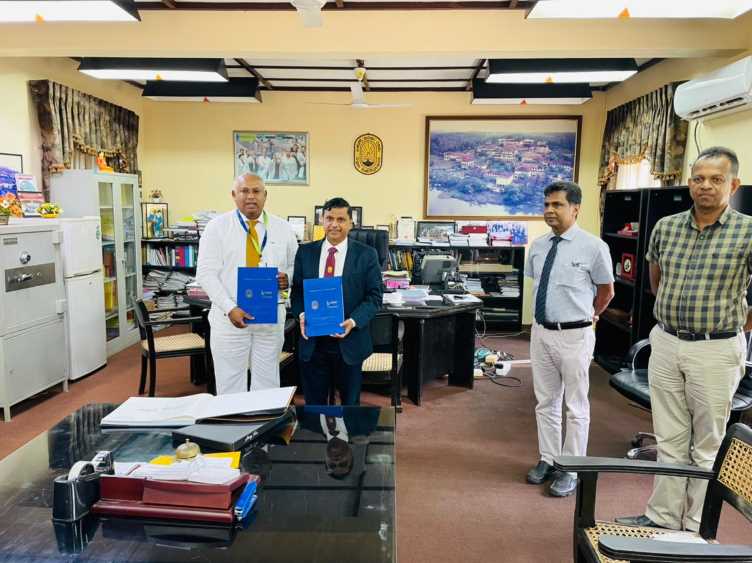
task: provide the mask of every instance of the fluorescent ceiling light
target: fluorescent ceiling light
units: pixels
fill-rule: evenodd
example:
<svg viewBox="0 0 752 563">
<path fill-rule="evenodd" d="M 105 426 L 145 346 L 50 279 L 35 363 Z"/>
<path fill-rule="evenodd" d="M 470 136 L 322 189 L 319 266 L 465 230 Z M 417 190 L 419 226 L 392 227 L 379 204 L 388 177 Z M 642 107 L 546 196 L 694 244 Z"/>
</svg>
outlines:
<svg viewBox="0 0 752 563">
<path fill-rule="evenodd" d="M 99 79 L 173 81 L 227 82 L 227 73 L 223 59 L 154 59 L 132 58 L 83 58 L 79 66 L 79 71 Z"/>
<path fill-rule="evenodd" d="M 620 82 L 635 74 L 639 70 L 634 59 L 491 59 L 489 63 L 489 74 L 486 81 L 490 83 L 551 83 L 555 84 L 574 83 L 609 82 Z"/>
<path fill-rule="evenodd" d="M 475 80 L 473 84 L 473 98 L 471 103 L 477 105 L 493 105 L 547 104 L 551 105 L 568 104 L 582 104 L 593 98 L 589 84 L 488 84 L 481 80 Z"/>
<path fill-rule="evenodd" d="M 141 21 L 134 0 L 5 0 L 0 3 L 0 22 L 11 22 L 80 21 Z"/>
<path fill-rule="evenodd" d="M 224 83 L 210 82 L 206 83 L 196 82 L 180 82 L 148 81 L 141 95 L 152 100 L 159 101 L 226 102 L 262 103 L 258 80 L 254 78 L 233 78 Z"/>
<path fill-rule="evenodd" d="M 528 15 L 530 19 L 545 18 L 582 19 L 627 17 L 634 18 L 716 18 L 733 19 L 752 9 L 752 0 L 539 0 Z"/>
</svg>

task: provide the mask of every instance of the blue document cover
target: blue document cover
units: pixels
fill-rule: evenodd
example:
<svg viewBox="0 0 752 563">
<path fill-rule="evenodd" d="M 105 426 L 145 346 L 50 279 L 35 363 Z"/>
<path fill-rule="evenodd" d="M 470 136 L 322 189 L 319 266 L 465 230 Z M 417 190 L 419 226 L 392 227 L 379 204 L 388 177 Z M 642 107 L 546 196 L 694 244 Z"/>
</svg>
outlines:
<svg viewBox="0 0 752 563">
<path fill-rule="evenodd" d="M 254 320 L 245 320 L 246 324 L 277 324 L 278 292 L 277 268 L 257 267 L 258 268 L 238 267 L 237 305 L 252 316 Z"/>
<path fill-rule="evenodd" d="M 344 321 L 344 312 L 342 282 L 342 277 L 305 279 L 303 283 L 305 315 L 305 331 L 307 336 L 311 337 L 343 333 L 345 329 L 339 325 Z"/>
</svg>

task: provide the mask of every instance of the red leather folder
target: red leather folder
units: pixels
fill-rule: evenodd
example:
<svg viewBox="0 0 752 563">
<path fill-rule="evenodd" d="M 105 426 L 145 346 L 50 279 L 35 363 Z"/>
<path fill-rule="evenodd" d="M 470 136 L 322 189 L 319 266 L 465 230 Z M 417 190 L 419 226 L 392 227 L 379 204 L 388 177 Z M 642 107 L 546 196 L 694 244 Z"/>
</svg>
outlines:
<svg viewBox="0 0 752 563">
<path fill-rule="evenodd" d="M 237 479 L 225 484 L 207 484 L 184 481 L 167 481 L 104 475 L 100 479 L 100 500 L 91 507 L 93 513 L 102 515 L 212 522 L 223 523 L 232 523 L 234 519 L 233 508 L 247 481 L 258 477 L 242 473 Z"/>
</svg>

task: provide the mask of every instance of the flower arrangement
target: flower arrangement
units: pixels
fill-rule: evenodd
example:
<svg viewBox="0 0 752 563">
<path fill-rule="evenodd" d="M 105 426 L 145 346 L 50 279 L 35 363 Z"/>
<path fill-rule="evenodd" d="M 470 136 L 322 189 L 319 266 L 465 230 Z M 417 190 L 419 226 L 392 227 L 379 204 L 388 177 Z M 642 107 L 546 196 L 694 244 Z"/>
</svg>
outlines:
<svg viewBox="0 0 752 563">
<path fill-rule="evenodd" d="M 160 189 L 154 189 L 150 191 L 150 197 L 153 202 L 160 202 L 163 195 Z"/>
<path fill-rule="evenodd" d="M 14 194 L 10 193 L 4 193 L 0 198 L 0 223 L 6 225 L 10 216 L 23 217 L 23 212 L 21 206 Z"/>
<path fill-rule="evenodd" d="M 56 218 L 63 210 L 56 204 L 51 202 L 47 202 L 40 205 L 38 211 L 42 217 L 49 218 Z"/>
</svg>

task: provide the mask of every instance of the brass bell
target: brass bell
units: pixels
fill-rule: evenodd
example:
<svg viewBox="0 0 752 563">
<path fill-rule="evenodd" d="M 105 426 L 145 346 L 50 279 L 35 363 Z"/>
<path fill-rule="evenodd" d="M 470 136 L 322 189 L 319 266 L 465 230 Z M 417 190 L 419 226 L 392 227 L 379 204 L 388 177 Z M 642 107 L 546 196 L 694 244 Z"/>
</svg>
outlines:
<svg viewBox="0 0 752 563">
<path fill-rule="evenodd" d="M 176 460 L 179 461 L 192 460 L 202 453 L 201 452 L 199 445 L 187 439 L 184 444 L 179 445 L 176 449 Z"/>
</svg>

